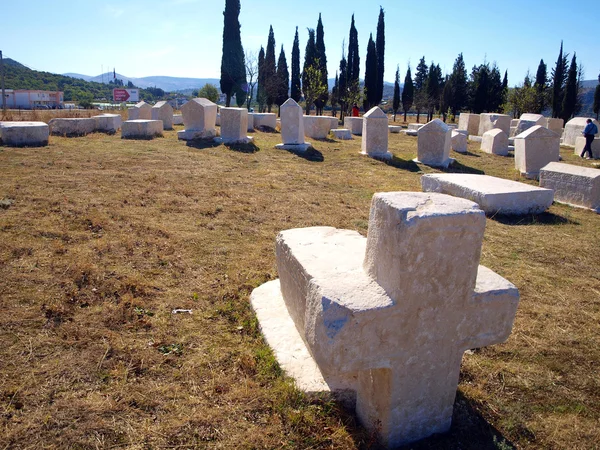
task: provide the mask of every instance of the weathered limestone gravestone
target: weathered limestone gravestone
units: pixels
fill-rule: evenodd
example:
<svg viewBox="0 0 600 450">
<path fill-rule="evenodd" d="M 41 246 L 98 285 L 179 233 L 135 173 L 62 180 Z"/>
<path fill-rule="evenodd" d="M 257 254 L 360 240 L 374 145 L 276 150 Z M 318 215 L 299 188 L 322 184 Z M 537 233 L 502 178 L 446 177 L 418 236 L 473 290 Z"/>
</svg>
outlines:
<svg viewBox="0 0 600 450">
<path fill-rule="evenodd" d="M 180 114 L 173 114 L 173 116 L 172 121 L 173 125 L 183 125 L 183 116 Z"/>
<path fill-rule="evenodd" d="M 584 136 L 576 137 L 574 152 L 576 155 L 580 156 L 586 144 L 586 140 Z M 600 158 L 600 138 L 596 137 L 593 141 L 591 145 L 593 158 L 598 159 Z"/>
<path fill-rule="evenodd" d="M 121 128 L 122 124 L 122 119 L 121 115 L 117 114 L 101 114 L 93 117 L 95 124 L 95 131 L 104 132 L 104 133 L 113 134 L 117 132 Z"/>
<path fill-rule="evenodd" d="M 330 117 L 324 116 L 303 116 L 304 123 L 305 135 L 308 137 L 315 139 L 325 139 L 328 135 L 331 129 L 332 121 Z"/>
<path fill-rule="evenodd" d="M 552 131 L 556 133 L 560 136 L 562 136 L 564 121 L 563 119 L 557 118 L 547 118 L 546 121 L 547 122 L 545 126 Z"/>
<path fill-rule="evenodd" d="M 556 201 L 571 205 L 590 209 L 600 214 L 600 170 L 590 168 L 555 162 L 551 162 L 540 170 L 540 186 L 546 188 L 554 190 L 554 197 Z"/>
<path fill-rule="evenodd" d="M 185 129 L 177 132 L 178 139 L 183 140 L 188 140 L 214 138 L 216 135 L 216 129 L 217 105 L 205 98 L 194 98 L 181 107 Z"/>
<path fill-rule="evenodd" d="M 393 134 L 399 134 L 403 127 L 394 125 L 389 125 L 388 128 L 389 132 Z"/>
<path fill-rule="evenodd" d="M 332 129 L 331 132 L 336 139 L 345 140 L 352 140 L 352 134 L 350 130 L 346 129 Z"/>
<path fill-rule="evenodd" d="M 425 124 L 414 123 L 410 123 L 409 125 L 408 123 L 407 129 L 410 130 L 419 131 Z"/>
<path fill-rule="evenodd" d="M 485 220 L 484 213 L 473 202 L 436 193 L 395 192 L 374 194 L 366 240 L 357 232 L 326 227 L 317 227 L 282 231 L 277 238 L 276 250 L 279 278 L 252 291 L 251 300 L 267 342 L 272 346 L 285 371 L 296 378 L 299 388 L 307 390 L 349 389 L 356 392 L 356 414 L 366 427 L 377 432 L 385 446 L 394 447 L 449 430 L 463 351 L 505 341 L 510 335 L 519 297 L 516 287 L 479 263 Z M 297 359 L 290 358 L 290 349 L 296 350 Z"/>
<path fill-rule="evenodd" d="M 539 170 L 547 164 L 559 160 L 560 144 L 560 139 L 559 135 L 544 127 L 537 125 L 514 137 L 515 147 L 514 153 L 515 157 L 515 168 L 528 178 L 538 178 Z"/>
<path fill-rule="evenodd" d="M 128 120 L 152 120 L 152 107 L 144 101 L 140 101 L 140 102 L 128 109 Z"/>
<path fill-rule="evenodd" d="M 587 124 L 587 118 L 583 117 L 576 117 L 567 122 L 565 126 L 563 135 L 562 136 L 562 144 L 566 146 L 575 146 L 577 137 L 582 137 L 582 132 Z M 591 122 L 595 123 L 600 131 L 600 125 L 594 118 Z"/>
<path fill-rule="evenodd" d="M 13 147 L 40 147 L 48 145 L 49 137 L 49 126 L 43 122 L 19 122 L 5 121 L 0 123 L 0 140 L 3 145 Z"/>
<path fill-rule="evenodd" d="M 502 156 L 507 156 L 509 151 L 508 147 L 510 142 L 506 133 L 500 129 L 495 128 L 484 133 L 482 137 L 481 150 L 485 152 Z"/>
<path fill-rule="evenodd" d="M 363 125 L 363 118 L 361 117 L 345 117 L 344 120 L 344 127 L 351 130 L 352 135 L 362 135 Z"/>
<path fill-rule="evenodd" d="M 281 125 L 281 134 L 283 143 L 275 146 L 279 149 L 291 150 L 299 152 L 303 152 L 310 148 L 311 144 L 305 141 L 303 110 L 291 97 L 280 107 Z"/>
<path fill-rule="evenodd" d="M 520 134 L 533 126 L 538 125 L 546 127 L 547 123 L 547 119 L 543 115 L 539 114 L 526 113 L 521 115 L 521 116 L 516 127 L 514 136 Z"/>
<path fill-rule="evenodd" d="M 254 123 L 254 127 L 257 128 L 264 127 L 271 130 L 276 130 L 277 120 L 276 114 L 272 113 L 254 113 L 253 116 Z"/>
<path fill-rule="evenodd" d="M 254 131 L 254 117 L 253 113 L 248 113 L 248 126 L 247 131 L 250 132 Z"/>
<path fill-rule="evenodd" d="M 161 120 L 163 123 L 163 130 L 173 130 L 173 109 L 169 103 L 165 101 L 160 101 L 153 106 L 151 111 L 152 115 L 152 120 Z"/>
<path fill-rule="evenodd" d="M 140 119 L 138 120 L 130 120 L 123 122 L 121 135 L 123 139 L 151 139 L 163 136 L 163 125 L 162 121 L 156 120 L 144 120 Z"/>
<path fill-rule="evenodd" d="M 486 132 L 497 127 L 503 131 L 509 136 L 510 131 L 510 127 L 511 117 L 507 115 L 503 114 L 487 113 L 481 113 L 480 118 L 479 129 L 477 135 L 482 136 Z"/>
<path fill-rule="evenodd" d="M 246 108 L 222 107 L 220 109 L 221 121 L 221 137 L 214 140 L 227 144 L 246 144 L 252 142 L 253 138 L 246 135 L 248 129 L 247 120 L 247 116 L 248 112 Z"/>
<path fill-rule="evenodd" d="M 477 135 L 479 131 L 480 118 L 479 114 L 461 113 L 459 117 L 458 129 L 467 131 L 467 135 Z"/>
<path fill-rule="evenodd" d="M 56 118 L 49 120 L 49 125 L 51 135 L 57 135 L 71 137 L 84 136 L 95 131 L 96 125 L 94 118 Z"/>
<path fill-rule="evenodd" d="M 418 157 L 413 161 L 436 167 L 448 167 L 454 161 L 449 155 L 451 144 L 451 130 L 444 122 L 439 119 L 434 119 L 418 130 Z"/>
<path fill-rule="evenodd" d="M 461 130 L 451 130 L 451 149 L 459 153 L 467 153 L 467 137 L 466 133 Z"/>
<path fill-rule="evenodd" d="M 374 107 L 363 116 L 362 149 L 361 153 L 370 157 L 380 159 L 390 159 L 394 157 L 388 150 L 388 119 L 386 114 L 378 107 Z"/>
<path fill-rule="evenodd" d="M 422 191 L 427 192 L 437 192 L 467 199 L 475 202 L 487 214 L 491 215 L 498 214 L 511 215 L 540 214 L 547 210 L 553 202 L 553 190 L 545 189 L 518 182 L 485 175 L 467 174 L 426 174 L 421 177 Z"/>
</svg>

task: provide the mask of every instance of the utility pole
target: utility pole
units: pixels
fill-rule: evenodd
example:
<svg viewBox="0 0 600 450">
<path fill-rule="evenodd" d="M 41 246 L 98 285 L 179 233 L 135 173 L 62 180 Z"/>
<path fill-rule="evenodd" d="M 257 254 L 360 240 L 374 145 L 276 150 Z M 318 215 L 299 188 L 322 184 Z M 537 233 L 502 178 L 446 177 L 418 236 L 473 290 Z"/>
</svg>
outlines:
<svg viewBox="0 0 600 450">
<path fill-rule="evenodd" d="M 5 114 L 6 110 L 6 100 L 5 94 L 4 73 L 4 66 L 3 61 L 2 52 L 0 49 L 0 77 L 2 100 L 2 109 Z"/>
</svg>

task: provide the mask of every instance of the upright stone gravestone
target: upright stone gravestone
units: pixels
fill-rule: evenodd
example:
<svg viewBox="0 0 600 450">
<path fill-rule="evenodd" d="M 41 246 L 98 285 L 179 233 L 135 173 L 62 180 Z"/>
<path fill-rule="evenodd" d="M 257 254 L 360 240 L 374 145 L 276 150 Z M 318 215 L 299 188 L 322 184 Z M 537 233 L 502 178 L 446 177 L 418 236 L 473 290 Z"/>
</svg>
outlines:
<svg viewBox="0 0 600 450">
<path fill-rule="evenodd" d="M 500 129 L 496 128 L 488 131 L 482 136 L 481 150 L 487 153 L 503 156 L 507 156 L 509 152 L 508 145 L 509 147 L 509 139 L 506 133 Z"/>
<path fill-rule="evenodd" d="M 461 130 L 451 130 L 451 149 L 459 153 L 463 153 L 463 154 L 467 153 L 467 134 Z"/>
<path fill-rule="evenodd" d="M 291 97 L 280 107 L 281 125 L 281 136 L 284 143 L 276 145 L 277 149 L 291 150 L 299 152 L 303 152 L 312 147 L 310 143 L 305 142 L 305 138 L 303 112 L 302 108 Z"/>
<path fill-rule="evenodd" d="M 272 113 L 253 113 L 254 127 L 257 128 L 261 128 L 269 130 L 275 130 L 277 125 L 277 118 L 276 114 Z"/>
<path fill-rule="evenodd" d="M 160 101 L 155 104 L 152 108 L 152 120 L 161 120 L 163 123 L 163 130 L 173 130 L 173 109 L 169 103 L 165 101 Z"/>
<path fill-rule="evenodd" d="M 305 135 L 310 138 L 317 139 L 323 139 L 327 138 L 332 126 L 332 121 L 330 117 L 324 116 L 304 116 L 304 125 Z"/>
<path fill-rule="evenodd" d="M 376 194 L 373 198 L 367 239 L 354 231 L 317 227 L 282 231 L 277 238 L 276 250 L 279 278 L 252 291 L 251 303 L 257 314 L 262 331 L 286 372 L 295 377 L 299 388 L 309 390 L 345 388 L 356 391 L 356 413 L 363 425 L 379 434 L 384 446 L 395 447 L 449 430 L 463 351 L 505 341 L 510 334 L 519 298 L 516 287 L 479 263 L 485 220 L 484 213 L 473 202 L 441 194 L 396 192 Z M 288 357 L 293 347 L 296 359 Z"/>
<path fill-rule="evenodd" d="M 467 135 L 474 135 L 474 136 L 478 135 L 479 130 L 480 118 L 480 114 L 461 113 L 459 117 L 458 129 L 467 131 Z"/>
<path fill-rule="evenodd" d="M 352 135 L 362 135 L 363 125 L 363 118 L 361 117 L 345 117 L 344 120 L 344 127 L 351 130 Z"/>
<path fill-rule="evenodd" d="M 194 98 L 181 107 L 185 129 L 186 130 L 178 131 L 178 139 L 183 140 L 188 140 L 214 138 L 216 135 L 216 127 L 217 105 L 205 98 Z"/>
<path fill-rule="evenodd" d="M 152 120 L 152 107 L 144 101 L 140 101 L 140 102 L 128 109 L 128 120 Z"/>
<path fill-rule="evenodd" d="M 536 125 L 538 125 L 546 127 L 547 123 L 547 119 L 543 115 L 539 114 L 526 113 L 521 115 L 519 119 L 517 126 L 516 124 L 515 136 L 519 134 Z"/>
<path fill-rule="evenodd" d="M 388 150 L 388 116 L 378 107 L 374 107 L 363 116 L 362 147 L 361 153 L 370 157 L 378 159 L 390 159 L 394 157 Z"/>
<path fill-rule="evenodd" d="M 510 132 L 510 127 L 511 117 L 507 115 L 503 114 L 489 113 L 481 113 L 480 116 L 480 120 L 478 134 L 479 136 L 483 136 L 484 133 L 494 128 L 498 128 L 505 132 L 508 136 Z"/>
<path fill-rule="evenodd" d="M 557 118 L 547 118 L 545 127 L 556 133 L 560 136 L 562 136 L 564 121 L 563 119 Z"/>
<path fill-rule="evenodd" d="M 214 139 L 218 142 L 221 142 L 227 144 L 246 144 L 252 142 L 253 138 L 246 135 L 248 127 L 247 122 L 247 118 L 248 112 L 246 108 L 222 107 L 220 109 L 221 123 L 221 137 Z"/>
<path fill-rule="evenodd" d="M 454 160 L 448 156 L 451 148 L 452 131 L 444 122 L 439 119 L 434 119 L 418 130 L 418 153 L 417 158 L 413 161 L 436 167 L 448 167 Z"/>
<path fill-rule="evenodd" d="M 254 130 L 254 118 L 253 113 L 248 113 L 248 126 L 247 131 L 249 132 L 253 132 Z"/>
<path fill-rule="evenodd" d="M 567 122 L 565 126 L 564 131 L 562 138 L 562 144 L 566 146 L 575 147 L 577 137 L 582 136 L 582 132 L 587 124 L 587 118 L 583 117 L 576 117 Z M 595 123 L 600 131 L 600 124 L 594 118 L 591 122 Z"/>
<path fill-rule="evenodd" d="M 528 178 L 538 178 L 540 169 L 551 162 L 555 162 L 559 160 L 560 144 L 560 139 L 559 135 L 544 127 L 537 125 L 515 137 L 515 167 L 520 173 Z"/>
</svg>

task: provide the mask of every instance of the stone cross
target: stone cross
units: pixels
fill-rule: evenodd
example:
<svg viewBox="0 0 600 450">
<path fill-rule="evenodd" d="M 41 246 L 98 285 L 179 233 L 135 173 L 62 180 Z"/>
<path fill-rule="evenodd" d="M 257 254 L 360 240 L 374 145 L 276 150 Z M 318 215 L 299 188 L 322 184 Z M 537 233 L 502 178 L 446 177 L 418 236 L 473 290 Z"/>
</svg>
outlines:
<svg viewBox="0 0 600 450">
<path fill-rule="evenodd" d="M 441 194 L 395 192 L 374 195 L 367 239 L 352 231 L 318 227 L 283 231 L 278 236 L 276 249 L 279 278 L 254 290 L 251 299 L 267 341 L 272 345 L 278 358 L 281 352 L 278 346 L 291 341 L 280 333 L 275 340 L 268 316 L 284 301 L 287 310 L 326 384 L 331 387 L 339 386 L 356 391 L 356 412 L 363 425 L 377 432 L 384 445 L 394 448 L 450 429 L 462 355 L 465 350 L 505 341 L 510 334 L 518 302 L 518 291 L 514 286 L 490 270 L 478 264 L 485 225 L 485 215 L 474 202 Z M 281 366 L 294 376 L 293 361 L 288 360 Z M 276 288 L 280 295 L 271 295 Z M 304 358 L 302 366 L 309 366 Z"/>
</svg>

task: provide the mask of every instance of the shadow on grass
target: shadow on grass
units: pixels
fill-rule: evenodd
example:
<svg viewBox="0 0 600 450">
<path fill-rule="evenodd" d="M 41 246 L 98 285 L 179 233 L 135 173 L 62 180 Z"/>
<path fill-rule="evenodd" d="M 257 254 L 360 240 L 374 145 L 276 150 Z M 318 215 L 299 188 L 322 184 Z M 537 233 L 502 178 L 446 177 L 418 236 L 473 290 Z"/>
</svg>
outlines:
<svg viewBox="0 0 600 450">
<path fill-rule="evenodd" d="M 310 148 L 303 152 L 292 150 L 285 150 L 290 153 L 311 162 L 323 162 L 325 159 L 322 153 L 311 146 Z"/>
<path fill-rule="evenodd" d="M 249 142 L 251 143 L 243 144 L 224 144 L 226 148 L 230 150 L 242 153 L 249 153 L 249 154 L 258 152 L 261 149 L 253 142 Z"/>
<path fill-rule="evenodd" d="M 326 137 L 321 139 L 313 138 L 316 142 L 331 143 L 338 143 L 342 141 L 343 140 L 337 140 L 330 138 Z"/>
<path fill-rule="evenodd" d="M 186 146 L 191 148 L 200 149 L 198 150 L 217 147 L 221 144 L 214 142 L 213 138 L 209 138 L 211 139 L 202 139 L 192 140 L 186 141 Z"/>
<path fill-rule="evenodd" d="M 279 134 L 279 133 L 277 130 L 267 126 L 262 125 L 254 128 L 264 133 Z"/>
<path fill-rule="evenodd" d="M 485 174 L 485 172 L 481 170 L 466 166 L 455 160 L 449 167 L 441 170 L 446 173 L 457 173 L 478 174 Z"/>
<path fill-rule="evenodd" d="M 418 172 L 421 170 L 417 164 L 412 160 L 405 160 L 394 156 L 390 159 L 382 159 L 380 160 L 388 165 L 402 170 L 406 170 L 410 172 Z"/>
<path fill-rule="evenodd" d="M 506 225 L 555 225 L 566 224 L 579 225 L 579 223 L 569 218 L 558 215 L 549 212 L 545 212 L 541 214 L 530 214 L 522 216 L 508 215 L 496 214 L 488 216 L 490 219 Z"/>
</svg>

